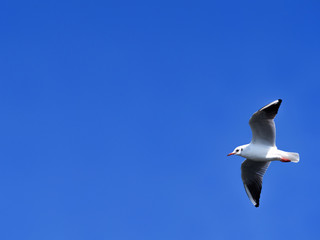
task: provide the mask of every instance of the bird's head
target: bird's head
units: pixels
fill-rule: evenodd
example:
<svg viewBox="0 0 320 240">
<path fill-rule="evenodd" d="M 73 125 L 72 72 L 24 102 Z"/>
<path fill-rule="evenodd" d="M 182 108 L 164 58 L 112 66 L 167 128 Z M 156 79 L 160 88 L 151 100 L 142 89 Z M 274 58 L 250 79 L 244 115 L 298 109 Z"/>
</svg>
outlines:
<svg viewBox="0 0 320 240">
<path fill-rule="evenodd" d="M 241 154 L 243 151 L 245 147 L 245 145 L 243 146 L 239 146 L 235 148 L 233 152 L 230 153 L 226 156 L 237 155 L 241 156 Z"/>
</svg>

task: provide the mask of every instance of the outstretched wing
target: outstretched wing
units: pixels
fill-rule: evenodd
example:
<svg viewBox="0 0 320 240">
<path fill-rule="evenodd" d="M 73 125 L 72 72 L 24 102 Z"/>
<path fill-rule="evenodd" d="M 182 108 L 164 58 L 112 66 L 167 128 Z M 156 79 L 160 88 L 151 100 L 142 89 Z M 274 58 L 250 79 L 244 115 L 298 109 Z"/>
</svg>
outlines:
<svg viewBox="0 0 320 240">
<path fill-rule="evenodd" d="M 259 207 L 259 201 L 262 187 L 262 183 L 263 177 L 266 171 L 270 164 L 270 161 L 265 162 L 261 162 L 253 161 L 249 159 L 247 159 L 242 163 L 241 168 L 241 177 L 247 194 L 250 200 L 254 205 L 255 207 Z"/>
<path fill-rule="evenodd" d="M 275 137 L 276 133 L 274 119 L 277 113 L 279 108 L 282 101 L 283 100 L 279 99 L 263 107 L 253 114 L 249 121 L 249 124 L 251 128 L 252 132 L 252 143 L 260 143 L 265 145 L 274 146 L 275 144 Z"/>
</svg>

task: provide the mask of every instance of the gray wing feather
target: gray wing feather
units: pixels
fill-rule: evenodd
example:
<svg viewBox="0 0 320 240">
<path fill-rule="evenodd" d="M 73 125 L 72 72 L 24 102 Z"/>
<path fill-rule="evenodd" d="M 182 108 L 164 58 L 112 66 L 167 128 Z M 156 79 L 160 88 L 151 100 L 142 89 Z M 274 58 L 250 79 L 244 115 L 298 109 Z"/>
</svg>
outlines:
<svg viewBox="0 0 320 240">
<path fill-rule="evenodd" d="M 252 132 L 252 143 L 260 143 L 266 145 L 273 146 L 275 145 L 275 141 L 276 133 L 274 119 L 277 113 L 279 108 L 282 101 L 283 100 L 279 99 L 263 107 L 253 114 L 249 121 L 249 124 L 251 128 Z"/>
<path fill-rule="evenodd" d="M 249 159 L 247 159 L 242 163 L 241 168 L 241 177 L 247 194 L 250 200 L 254 205 L 256 207 L 260 206 L 259 205 L 259 201 L 262 187 L 262 183 L 263 177 L 266 171 L 270 164 L 270 161 L 265 162 L 261 162 L 253 161 Z"/>
</svg>

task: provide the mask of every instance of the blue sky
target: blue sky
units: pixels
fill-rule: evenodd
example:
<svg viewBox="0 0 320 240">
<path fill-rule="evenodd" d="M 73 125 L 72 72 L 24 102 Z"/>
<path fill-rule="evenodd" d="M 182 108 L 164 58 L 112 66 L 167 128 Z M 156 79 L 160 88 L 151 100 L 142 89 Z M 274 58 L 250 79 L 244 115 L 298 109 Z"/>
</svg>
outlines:
<svg viewBox="0 0 320 240">
<path fill-rule="evenodd" d="M 318 225 L 320 194 L 318 147 L 319 137 L 320 21 L 319 17 L 320 5 L 318 1 L 66 1 L 3 1 L 0 10 L 1 35 L 0 108 L 1 113 L 0 144 L 0 239 L 62 240 L 67 239 L 147 240 L 240 239 L 317 239 L 320 233 Z M 251 137 L 248 121 L 252 113 L 264 105 L 278 98 L 284 99 L 276 119 L 277 131 L 277 145 L 281 149 L 300 153 L 301 161 L 297 164 L 272 163 L 265 176 L 260 206 L 257 210 L 247 198 L 240 177 L 241 157 L 226 157 L 236 146 L 248 143 Z"/>
</svg>

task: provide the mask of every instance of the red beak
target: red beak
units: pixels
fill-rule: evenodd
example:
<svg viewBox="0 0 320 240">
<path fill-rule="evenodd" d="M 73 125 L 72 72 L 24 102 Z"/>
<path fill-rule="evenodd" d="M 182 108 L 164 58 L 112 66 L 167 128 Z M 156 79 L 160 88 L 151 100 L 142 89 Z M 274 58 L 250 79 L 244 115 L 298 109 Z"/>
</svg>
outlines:
<svg viewBox="0 0 320 240">
<path fill-rule="evenodd" d="M 226 156 L 230 156 L 236 154 L 234 153 L 230 153 Z"/>
</svg>

